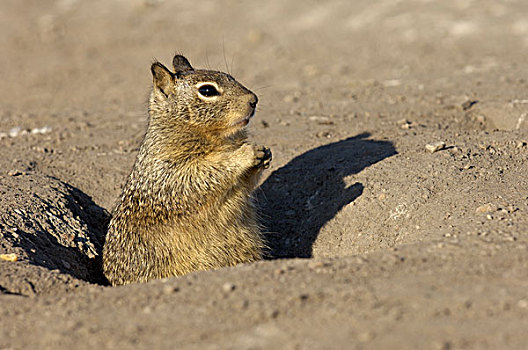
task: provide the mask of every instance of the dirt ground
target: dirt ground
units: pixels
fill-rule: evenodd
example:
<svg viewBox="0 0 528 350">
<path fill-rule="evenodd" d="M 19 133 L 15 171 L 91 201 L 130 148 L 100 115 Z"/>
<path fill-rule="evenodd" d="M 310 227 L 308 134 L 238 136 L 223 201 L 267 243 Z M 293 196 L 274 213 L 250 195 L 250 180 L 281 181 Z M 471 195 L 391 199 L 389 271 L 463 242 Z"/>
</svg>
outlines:
<svg viewBox="0 0 528 350">
<path fill-rule="evenodd" d="M 526 58 L 528 50 L 528 1 L 465 0 L 253 1 L 68 0 L 0 1 L 0 149 L 0 254 L 15 254 L 17 261 L 0 260 L 0 349 L 128 349 L 352 349 L 507 349 L 525 349 L 528 338 L 528 85 Z M 151 83 L 150 65 L 154 57 L 167 65 L 175 52 L 184 53 L 196 67 L 228 71 L 260 96 L 259 111 L 250 125 L 253 141 L 271 147 L 274 160 L 256 193 L 272 255 L 267 261 L 137 285 L 112 288 L 101 284 L 98 266 L 109 213 L 133 164 L 146 125 L 146 101 Z"/>
</svg>

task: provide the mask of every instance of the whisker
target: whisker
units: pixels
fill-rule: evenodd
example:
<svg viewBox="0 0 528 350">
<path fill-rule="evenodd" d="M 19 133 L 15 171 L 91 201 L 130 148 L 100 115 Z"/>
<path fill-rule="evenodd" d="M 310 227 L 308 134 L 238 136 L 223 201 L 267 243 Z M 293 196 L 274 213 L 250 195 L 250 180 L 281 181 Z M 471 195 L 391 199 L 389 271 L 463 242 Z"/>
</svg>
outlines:
<svg viewBox="0 0 528 350">
<path fill-rule="evenodd" d="M 223 57 L 227 73 L 230 74 L 231 74 L 230 71 L 227 61 L 225 51 L 225 37 L 223 37 L 222 40 L 223 53 Z"/>
<path fill-rule="evenodd" d="M 235 71 L 234 66 L 234 59 L 236 54 L 234 53 L 233 53 L 231 61 L 231 68 L 233 72 L 234 75 L 238 75 L 238 72 Z"/>
<path fill-rule="evenodd" d="M 210 62 L 209 61 L 208 49 L 206 46 L 205 53 L 206 58 L 205 56 L 206 64 L 206 66 L 208 70 L 211 70 Z"/>
<path fill-rule="evenodd" d="M 257 91 L 269 88 L 275 86 L 273 85 L 269 84 L 271 85 L 260 86 L 262 87 L 252 88 L 256 91 Z"/>
</svg>

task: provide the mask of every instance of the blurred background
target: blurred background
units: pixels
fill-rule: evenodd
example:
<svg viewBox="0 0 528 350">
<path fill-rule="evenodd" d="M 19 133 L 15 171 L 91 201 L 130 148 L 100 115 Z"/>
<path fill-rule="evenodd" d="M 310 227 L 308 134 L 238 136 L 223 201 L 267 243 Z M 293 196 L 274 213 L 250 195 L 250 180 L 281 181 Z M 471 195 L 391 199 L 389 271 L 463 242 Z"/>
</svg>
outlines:
<svg viewBox="0 0 528 350">
<path fill-rule="evenodd" d="M 278 1 L 255 2 L 231 0 L 194 2 L 173 0 L 107 0 L 103 1 L 61 0 L 23 1 L 3 0 L 0 4 L 0 77 L 0 107 L 4 115 L 3 122 L 10 122 L 4 114 L 48 110 L 108 110 L 126 112 L 143 110 L 150 83 L 149 65 L 154 58 L 168 65 L 174 52 L 184 53 L 195 67 L 228 70 L 238 79 L 264 97 L 262 106 L 271 105 L 290 91 L 310 86 L 314 91 L 352 85 L 362 81 L 378 81 L 385 86 L 413 86 L 432 94 L 447 88 L 453 94 L 485 93 L 493 97 L 493 80 L 510 81 L 514 84 L 525 78 L 525 71 L 518 65 L 524 61 L 528 45 L 528 2 L 512 0 L 434 0 Z M 474 82 L 486 80 L 479 88 Z"/>
</svg>

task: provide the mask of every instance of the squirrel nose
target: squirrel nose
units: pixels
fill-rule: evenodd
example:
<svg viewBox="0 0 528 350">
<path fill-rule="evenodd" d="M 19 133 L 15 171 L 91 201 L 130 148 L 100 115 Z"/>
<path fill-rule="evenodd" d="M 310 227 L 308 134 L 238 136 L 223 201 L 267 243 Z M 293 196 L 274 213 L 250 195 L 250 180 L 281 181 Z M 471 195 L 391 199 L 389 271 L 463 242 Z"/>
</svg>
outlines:
<svg viewBox="0 0 528 350">
<path fill-rule="evenodd" d="M 256 108 L 258 101 L 258 99 L 256 95 L 253 95 L 251 100 L 249 101 L 249 105 L 254 109 Z"/>
</svg>

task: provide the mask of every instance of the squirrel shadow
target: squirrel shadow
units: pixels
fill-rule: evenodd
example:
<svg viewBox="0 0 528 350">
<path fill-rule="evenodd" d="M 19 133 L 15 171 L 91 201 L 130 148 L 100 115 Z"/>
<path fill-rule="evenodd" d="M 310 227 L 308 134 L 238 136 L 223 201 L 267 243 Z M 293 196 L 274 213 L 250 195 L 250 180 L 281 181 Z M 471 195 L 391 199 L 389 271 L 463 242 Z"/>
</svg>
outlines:
<svg viewBox="0 0 528 350">
<path fill-rule="evenodd" d="M 344 177 L 358 173 L 369 166 L 396 154 L 394 146 L 390 141 L 367 140 L 369 133 L 363 133 L 350 138 L 318 147 L 296 157 L 284 166 L 274 171 L 259 188 L 256 194 L 259 211 L 266 235 L 265 236 L 269 249 L 269 258 L 307 258 L 312 256 L 312 246 L 324 224 L 330 220 L 346 205 L 352 202 L 362 194 L 364 186 L 358 182 L 346 188 Z"/>
</svg>

